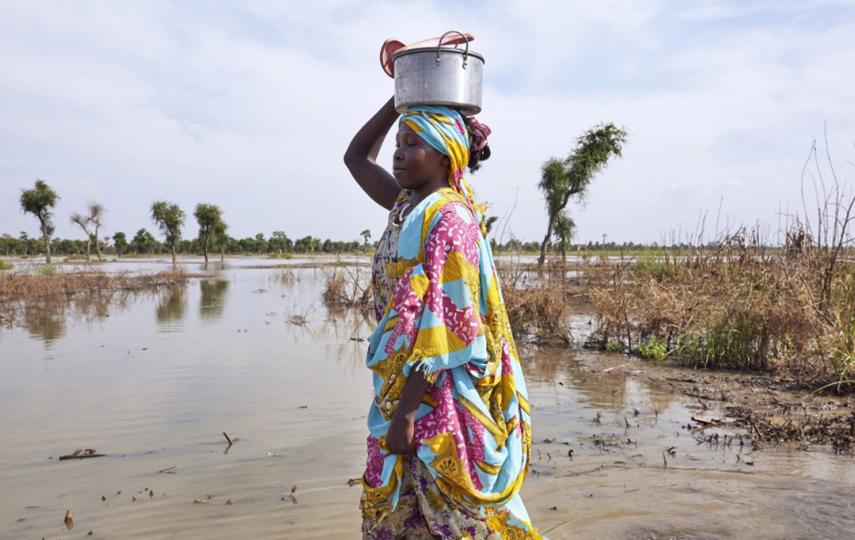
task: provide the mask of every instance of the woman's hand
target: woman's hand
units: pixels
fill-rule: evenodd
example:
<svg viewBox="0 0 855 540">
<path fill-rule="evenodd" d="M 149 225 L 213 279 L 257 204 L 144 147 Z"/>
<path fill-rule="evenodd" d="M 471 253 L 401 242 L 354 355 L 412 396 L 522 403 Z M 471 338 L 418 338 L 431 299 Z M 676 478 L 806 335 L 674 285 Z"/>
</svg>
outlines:
<svg viewBox="0 0 855 540">
<path fill-rule="evenodd" d="M 398 454 L 411 455 L 415 453 L 414 436 L 414 415 L 409 415 L 399 414 L 396 412 L 391 421 L 386 436 L 386 444 L 389 451 L 394 454 Z"/>
<path fill-rule="evenodd" d="M 389 451 L 395 454 L 415 454 L 414 427 L 415 417 L 421 402 L 429 386 L 428 382 L 421 371 L 412 368 L 409 374 L 407 381 L 387 430 L 386 439 L 386 445 Z"/>
</svg>

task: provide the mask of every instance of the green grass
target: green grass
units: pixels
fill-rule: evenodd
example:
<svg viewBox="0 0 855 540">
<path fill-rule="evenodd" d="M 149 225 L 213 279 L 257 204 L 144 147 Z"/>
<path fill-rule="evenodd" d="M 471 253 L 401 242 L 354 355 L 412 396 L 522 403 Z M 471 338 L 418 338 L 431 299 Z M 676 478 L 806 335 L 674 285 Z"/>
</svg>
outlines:
<svg viewBox="0 0 855 540">
<path fill-rule="evenodd" d="M 619 341 L 615 340 L 609 340 L 605 345 L 605 350 L 609 352 L 620 353 L 624 352 L 625 348 L 623 344 Z"/>
<path fill-rule="evenodd" d="M 0 260 L 0 271 L 12 270 L 15 266 L 13 264 L 9 262 L 4 260 Z"/>
<path fill-rule="evenodd" d="M 655 337 L 651 337 L 639 343 L 637 349 L 638 353 L 642 358 L 655 360 L 660 362 L 664 360 L 667 353 L 667 346 L 665 341 L 663 338 Z"/>
<path fill-rule="evenodd" d="M 53 276 L 57 273 L 57 269 L 55 265 L 51 264 L 46 264 L 41 266 L 39 270 L 40 275 L 45 276 Z"/>
</svg>

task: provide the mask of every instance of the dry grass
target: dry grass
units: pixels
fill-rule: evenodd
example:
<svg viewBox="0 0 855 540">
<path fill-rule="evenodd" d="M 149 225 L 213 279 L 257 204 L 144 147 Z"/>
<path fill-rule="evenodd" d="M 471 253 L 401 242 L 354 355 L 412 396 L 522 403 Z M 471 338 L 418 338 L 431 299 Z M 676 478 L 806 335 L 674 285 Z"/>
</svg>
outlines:
<svg viewBox="0 0 855 540">
<path fill-rule="evenodd" d="M 557 263 L 550 263 L 544 272 L 537 274 L 535 265 L 523 265 L 512 263 L 500 265 L 498 270 L 505 306 L 515 339 L 521 342 L 550 343 L 555 342 L 570 343 L 570 316 L 569 287 L 564 267 Z"/>
<path fill-rule="evenodd" d="M 803 242 L 789 242 L 784 249 L 770 253 L 762 247 L 755 236 L 736 233 L 711 251 L 697 250 L 693 256 L 676 258 L 665 252 L 659 257 L 605 266 L 590 274 L 591 285 L 589 293 L 598 322 L 592 340 L 597 346 L 612 350 L 621 349 L 650 356 L 659 351 L 663 356 L 694 367 L 757 370 L 783 369 L 800 374 L 801 379 L 810 384 L 851 381 L 855 372 L 855 266 L 844 258 L 832 264 L 830 250 L 815 248 Z M 833 266 L 831 280 L 826 280 L 828 266 Z M 789 236 L 804 240 L 803 233 Z"/>
<path fill-rule="evenodd" d="M 323 269 L 325 277 L 325 285 L 323 295 L 323 302 L 327 307 L 338 308 L 354 308 L 365 310 L 371 308 L 373 302 L 371 285 L 364 271 L 360 272 L 360 268 L 355 266 L 352 268 L 341 265 L 336 265 L 329 268 Z"/>
<path fill-rule="evenodd" d="M 109 274 L 101 272 L 47 272 L 40 274 L 0 274 L 0 300 L 7 301 L 29 300 L 53 297 L 69 297 L 77 295 L 103 292 L 109 290 L 116 291 L 120 290 L 131 291 L 185 283 L 189 277 L 198 277 L 179 271 L 153 274 L 133 275 L 127 273 Z"/>
</svg>

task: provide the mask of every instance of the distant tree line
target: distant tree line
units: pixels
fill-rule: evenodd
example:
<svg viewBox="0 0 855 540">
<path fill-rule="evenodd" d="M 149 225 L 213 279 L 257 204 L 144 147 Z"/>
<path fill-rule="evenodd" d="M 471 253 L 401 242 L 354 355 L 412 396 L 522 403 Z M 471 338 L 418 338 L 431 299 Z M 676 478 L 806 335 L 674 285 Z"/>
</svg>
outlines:
<svg viewBox="0 0 855 540">
<path fill-rule="evenodd" d="M 223 257 L 226 253 L 255 255 L 259 254 L 322 253 L 330 254 L 368 251 L 373 247 L 369 242 L 372 233 L 367 229 L 361 231 L 362 242 L 325 240 L 309 236 L 291 240 L 283 231 L 274 231 L 268 238 L 262 233 L 240 239 L 228 235 L 228 226 L 224 220 L 222 211 L 217 205 L 202 203 L 196 205 L 193 214 L 198 226 L 198 236 L 194 239 L 183 239 L 181 232 L 186 216 L 178 204 L 160 200 L 152 203 L 150 209 L 151 219 L 161 234 L 161 241 L 145 228 L 141 228 L 131 236 L 120 230 L 111 236 L 100 236 L 106 211 L 104 205 L 96 202 L 90 203 L 85 213 L 73 212 L 69 217 L 71 223 L 78 225 L 83 233 L 84 239 L 61 239 L 52 237 L 54 231 L 53 210 L 60 197 L 44 180 L 38 179 L 31 190 L 23 189 L 19 200 L 23 211 L 33 215 L 39 222 L 40 238 L 33 238 L 23 231 L 16 237 L 6 234 L 0 235 L 0 256 L 25 256 L 44 255 L 50 264 L 52 254 L 82 256 L 89 260 L 93 246 L 99 261 L 104 253 L 121 256 L 132 255 L 171 254 L 174 262 L 177 254 L 203 254 L 207 263 L 210 250 L 215 250 Z"/>
<path fill-rule="evenodd" d="M 327 254 L 364 252 L 368 249 L 372 249 L 374 245 L 365 246 L 364 242 L 324 240 L 310 236 L 293 240 L 280 231 L 274 231 L 268 238 L 261 232 L 254 236 L 239 239 L 226 235 L 223 246 L 225 254 L 259 255 L 323 253 Z M 161 242 L 145 228 L 141 228 L 130 238 L 123 232 L 118 232 L 110 237 L 103 237 L 98 239 L 99 248 L 102 253 L 121 256 L 130 255 L 171 254 L 171 246 L 170 242 Z M 21 232 L 17 237 L 7 234 L 0 235 L 0 255 L 9 256 L 33 256 L 46 254 L 44 242 L 41 238 L 31 237 L 25 232 Z M 94 246 L 94 240 L 50 238 L 50 248 L 52 255 L 73 256 L 86 256 L 87 244 Z M 196 238 L 191 240 L 183 239 L 176 242 L 175 253 L 185 255 L 204 254 L 204 239 Z M 220 252 L 218 243 L 216 252 Z"/>
<path fill-rule="evenodd" d="M 106 211 L 104 205 L 92 201 L 84 213 L 73 212 L 69 217 L 71 222 L 79 226 L 84 235 L 83 239 L 54 239 L 53 209 L 60 197 L 44 180 L 38 179 L 32 189 L 21 191 L 20 203 L 23 211 L 32 215 L 38 220 L 40 237 L 31 237 L 24 231 L 16 237 L 6 234 L 0 235 L 0 255 L 11 256 L 45 255 L 49 264 L 52 254 L 68 256 L 84 256 L 89 261 L 92 248 L 100 261 L 103 253 L 120 256 L 135 255 L 171 254 L 174 262 L 178 254 L 203 254 L 207 263 L 209 252 L 247 255 L 326 254 L 370 252 L 373 248 L 370 229 L 359 232 L 362 241 L 338 241 L 307 236 L 293 240 L 282 231 L 273 231 L 268 238 L 262 233 L 240 239 L 230 236 L 222 211 L 217 205 L 202 203 L 196 205 L 193 216 L 198 226 L 198 236 L 193 239 L 184 239 L 181 232 L 187 216 L 178 204 L 162 200 L 154 201 L 150 207 L 150 216 L 160 235 L 160 239 L 142 227 L 131 236 L 121 231 L 109 236 L 100 236 Z M 574 198 L 582 199 L 593 176 L 604 167 L 609 158 L 620 155 L 626 133 L 609 124 L 588 131 L 577 143 L 577 147 L 566 160 L 551 159 L 544 163 L 540 188 L 544 193 L 549 221 L 546 236 L 542 242 L 524 242 L 512 237 L 503 243 L 490 240 L 495 252 L 540 253 L 541 262 L 547 251 L 564 254 L 569 251 L 585 251 L 634 252 L 659 249 L 658 243 L 651 244 L 606 242 L 605 235 L 602 242 L 570 243 L 576 227 L 565 211 L 568 201 Z M 498 218 L 489 217 L 486 224 L 488 232 Z M 668 247 L 691 249 L 692 245 Z"/>
</svg>

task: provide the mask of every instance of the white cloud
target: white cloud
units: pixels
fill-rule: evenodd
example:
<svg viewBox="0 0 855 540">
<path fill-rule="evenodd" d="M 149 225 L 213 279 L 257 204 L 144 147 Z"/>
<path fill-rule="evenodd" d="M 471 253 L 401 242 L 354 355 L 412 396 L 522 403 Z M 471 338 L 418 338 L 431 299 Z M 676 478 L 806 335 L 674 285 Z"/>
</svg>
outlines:
<svg viewBox="0 0 855 540">
<path fill-rule="evenodd" d="M 472 182 L 501 215 L 517 200 L 511 228 L 519 238 L 538 239 L 546 225 L 537 186 L 540 164 L 550 156 L 566 156 L 577 136 L 597 122 L 612 121 L 627 127 L 630 136 L 623 160 L 613 162 L 593 184 L 585 209 L 574 209 L 580 239 L 659 240 L 664 230 L 694 231 L 700 211 L 716 212 L 720 199 L 731 222 L 774 221 L 778 205 L 797 207 L 799 171 L 811 139 L 827 120 L 839 160 L 851 157 L 855 118 L 851 103 L 855 75 L 855 13 L 850 3 L 708 3 L 706 9 L 684 8 L 680 3 L 619 1 L 592 4 L 508 1 L 469 5 L 440 2 L 408 3 L 338 1 L 314 3 L 311 11 L 292 3 L 258 2 L 219 5 L 160 2 L 122 3 L 5 3 L 0 12 L 0 232 L 35 231 L 35 223 L 17 208 L 18 193 L 38 176 L 47 179 L 64 197 L 56 211 L 59 235 L 77 235 L 66 219 L 93 198 L 107 204 L 109 231 L 149 228 L 148 205 L 158 197 L 176 201 L 189 211 L 197 201 L 221 204 L 236 236 L 283 229 L 291 236 L 354 237 L 367 225 L 378 235 L 386 216 L 361 194 L 340 161 L 351 135 L 391 93 L 391 81 L 377 69 L 377 49 L 390 34 L 409 42 L 456 27 L 477 34 L 473 47 L 487 56 L 484 120 L 492 126 L 494 155 Z M 390 161 L 389 147 L 380 156 Z"/>
</svg>

